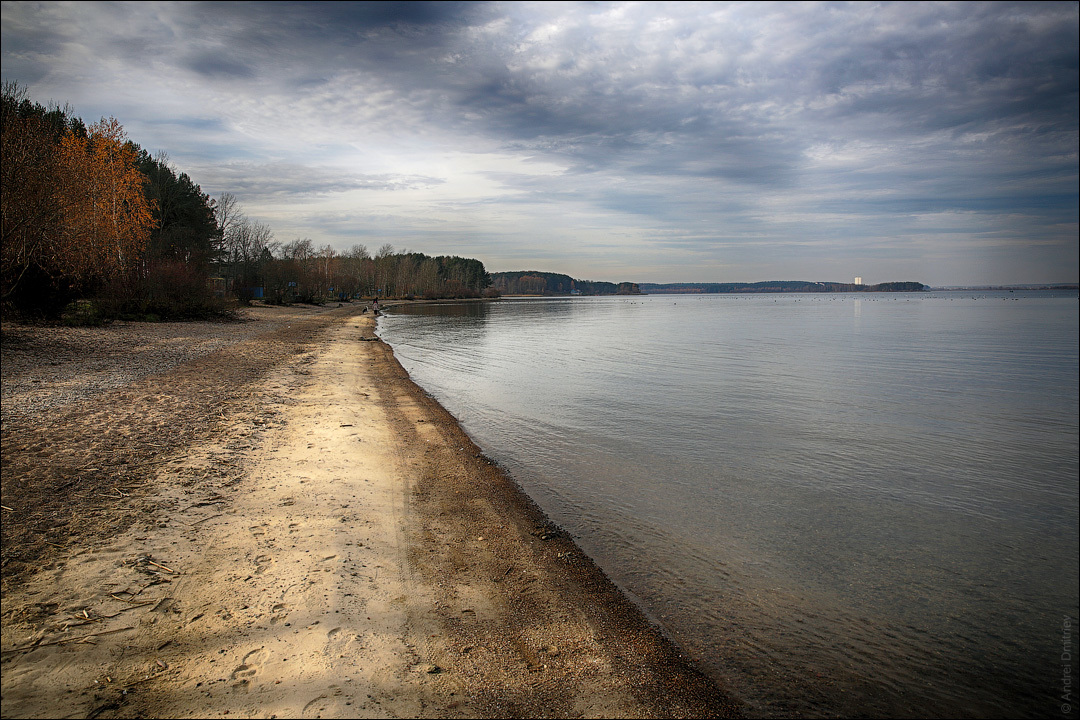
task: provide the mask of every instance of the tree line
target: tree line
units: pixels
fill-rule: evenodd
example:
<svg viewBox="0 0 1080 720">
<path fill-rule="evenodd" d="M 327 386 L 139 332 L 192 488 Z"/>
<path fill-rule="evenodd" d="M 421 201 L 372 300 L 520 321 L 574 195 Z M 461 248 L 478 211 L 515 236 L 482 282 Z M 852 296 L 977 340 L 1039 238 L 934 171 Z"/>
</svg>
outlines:
<svg viewBox="0 0 1080 720">
<path fill-rule="evenodd" d="M 343 253 L 328 245 L 317 247 L 308 237 L 284 243 L 271 240 L 263 244 L 257 242 L 222 264 L 223 272 L 229 273 L 236 295 L 242 300 L 262 299 L 272 303 L 306 302 L 315 303 L 332 299 L 343 300 L 358 298 L 474 298 L 492 295 L 490 277 L 479 260 L 454 256 L 431 257 L 417 252 L 396 252 L 391 244 L 384 244 L 373 256 L 364 245 L 358 244 Z"/>
<path fill-rule="evenodd" d="M 638 294 L 638 284 L 628 282 L 616 283 L 575 279 L 565 274 L 539 271 L 515 271 L 491 273 L 493 286 L 500 294 L 553 296 L 578 294 L 590 295 Z"/>
<path fill-rule="evenodd" d="M 4 316 L 57 318 L 82 307 L 98 317 L 189 318 L 223 313 L 236 301 L 247 302 L 259 296 L 270 302 L 311 302 L 372 296 L 475 297 L 484 293 L 492 282 L 480 261 L 452 256 L 429 257 L 420 253 L 397 252 L 387 243 L 372 256 L 362 244 L 342 253 L 304 238 L 280 243 L 269 226 L 246 216 L 235 196 L 227 192 L 211 199 L 191 177 L 175 168 L 166 153 L 151 155 L 127 137 L 121 124 L 109 117 L 87 126 L 68 106 L 45 106 L 31 100 L 27 89 L 14 82 L 4 82 L 0 112 L 2 138 L 0 294 Z"/>
</svg>

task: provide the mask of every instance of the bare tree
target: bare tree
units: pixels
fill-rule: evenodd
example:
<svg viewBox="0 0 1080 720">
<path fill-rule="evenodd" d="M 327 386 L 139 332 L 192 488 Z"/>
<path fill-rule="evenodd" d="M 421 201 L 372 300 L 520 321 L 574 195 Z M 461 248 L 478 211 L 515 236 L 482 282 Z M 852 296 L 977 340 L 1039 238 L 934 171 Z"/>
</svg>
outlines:
<svg viewBox="0 0 1080 720">
<path fill-rule="evenodd" d="M 287 243 L 282 246 L 282 257 L 292 260 L 306 260 L 313 256 L 314 252 L 314 246 L 312 241 L 308 238 L 298 238 L 295 240 Z"/>
<path fill-rule="evenodd" d="M 228 192 L 223 192 L 213 204 L 214 208 L 215 217 L 219 227 L 222 231 L 223 237 L 227 237 L 237 226 L 243 222 L 244 217 L 240 209 L 239 202 L 233 194 Z"/>
</svg>

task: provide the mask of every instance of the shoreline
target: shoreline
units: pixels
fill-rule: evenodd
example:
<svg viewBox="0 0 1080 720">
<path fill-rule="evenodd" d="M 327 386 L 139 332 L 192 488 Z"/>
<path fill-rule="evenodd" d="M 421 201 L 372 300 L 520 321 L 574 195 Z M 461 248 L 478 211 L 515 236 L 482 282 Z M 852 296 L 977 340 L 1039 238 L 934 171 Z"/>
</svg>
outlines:
<svg viewBox="0 0 1080 720">
<path fill-rule="evenodd" d="M 316 311 L 160 373 L 70 404 L 61 417 L 37 429 L 4 412 L 4 558 L 3 691 L 5 716 L 184 717 L 340 716 L 479 717 L 735 717 L 736 704 L 681 656 L 677 647 L 551 522 L 506 473 L 486 458 L 448 412 L 410 379 L 387 345 L 373 337 L 374 318 L 356 306 Z M 31 536 L 16 530 L 23 495 L 18 476 L 41 474 L 41 454 L 49 436 L 73 442 L 81 423 L 95 424 L 105 438 L 115 429 L 124 446 L 149 445 L 94 486 L 100 496 L 115 488 L 114 508 L 94 527 L 70 521 L 27 563 L 12 547 Z M 86 464 L 58 470 L 49 463 L 59 487 Z M 154 477 L 140 488 L 125 483 L 132 468 Z M 180 440 L 154 452 L 170 422 Z M 111 446 L 84 452 L 79 461 L 99 459 Z M 224 386 L 235 396 L 222 404 L 212 400 Z M 277 348 L 274 358 L 255 352 L 262 344 Z M 185 417 L 193 404 L 206 410 L 200 417 Z M 5 355 L 4 385 L 20 381 L 10 377 Z M 150 425 L 146 408 L 162 412 Z M 141 437 L 132 425 L 156 430 Z"/>
</svg>

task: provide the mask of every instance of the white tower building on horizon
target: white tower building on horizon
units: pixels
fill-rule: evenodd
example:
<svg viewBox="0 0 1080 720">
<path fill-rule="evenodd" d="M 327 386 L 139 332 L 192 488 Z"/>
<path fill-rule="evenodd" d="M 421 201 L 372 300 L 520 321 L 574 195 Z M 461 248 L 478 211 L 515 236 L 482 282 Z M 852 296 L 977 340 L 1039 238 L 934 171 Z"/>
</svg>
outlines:
<svg viewBox="0 0 1080 720">
<path fill-rule="evenodd" d="M 861 276 L 856 276 L 854 279 L 854 284 L 857 285 L 861 285 L 863 284 L 863 280 Z"/>
</svg>

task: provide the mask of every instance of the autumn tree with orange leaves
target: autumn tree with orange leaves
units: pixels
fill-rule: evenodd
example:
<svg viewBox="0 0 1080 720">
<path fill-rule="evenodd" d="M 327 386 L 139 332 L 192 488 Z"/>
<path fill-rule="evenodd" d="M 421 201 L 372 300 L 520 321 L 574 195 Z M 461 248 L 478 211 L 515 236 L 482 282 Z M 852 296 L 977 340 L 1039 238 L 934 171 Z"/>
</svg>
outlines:
<svg viewBox="0 0 1080 720">
<path fill-rule="evenodd" d="M 210 281 L 222 256 L 223 227 L 218 227 L 214 203 L 188 175 L 173 168 L 163 151 L 155 157 L 128 140 L 119 122 L 109 117 L 87 128 L 69 107 L 43 106 L 32 101 L 26 88 L 13 81 L 3 81 L 0 94 L 0 128 L 2 157 L 0 177 L 0 312 L 22 318 L 60 318 L 71 312 L 87 316 L 68 318 L 75 322 L 103 320 L 116 317 L 174 319 L 220 316 L 228 306 Z"/>
<path fill-rule="evenodd" d="M 137 167 L 138 150 L 128 141 L 119 122 L 111 117 L 89 126 L 86 138 L 67 132 L 58 146 L 58 192 L 64 222 L 52 250 L 57 269 L 80 285 L 91 285 L 137 269 L 137 263 L 149 238 L 153 223 L 153 209 L 144 192 L 145 177 Z"/>
<path fill-rule="evenodd" d="M 88 128 L 66 108 L 46 108 L 31 101 L 25 89 L 12 82 L 3 83 L 1 123 L 2 127 L 2 223 L 3 245 L 0 254 L 0 298 L 5 309 L 10 305 L 33 314 L 55 315 L 69 301 L 143 276 L 144 249 L 155 225 L 153 201 L 148 199 L 147 179 L 138 166 L 139 148 L 127 140 L 120 122 L 106 118 Z"/>
</svg>

